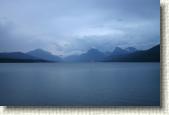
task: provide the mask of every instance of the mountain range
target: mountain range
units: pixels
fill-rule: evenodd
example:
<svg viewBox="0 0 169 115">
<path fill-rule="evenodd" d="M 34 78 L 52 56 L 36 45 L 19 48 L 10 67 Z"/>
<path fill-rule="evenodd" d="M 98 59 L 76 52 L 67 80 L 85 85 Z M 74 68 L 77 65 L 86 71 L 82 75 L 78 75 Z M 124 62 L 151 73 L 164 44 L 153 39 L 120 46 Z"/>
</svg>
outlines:
<svg viewBox="0 0 169 115">
<path fill-rule="evenodd" d="M 87 51 L 87 52 L 80 55 L 72 55 L 64 58 L 63 60 L 65 61 L 72 62 L 72 61 L 75 62 L 75 61 L 78 62 L 91 62 L 108 61 L 112 58 L 110 57 L 118 56 L 120 57 L 121 56 L 129 54 L 137 51 L 137 49 L 132 47 L 130 47 L 125 49 L 119 48 L 121 47 L 116 47 L 113 52 L 102 52 L 96 49 L 92 48 Z"/>
<path fill-rule="evenodd" d="M 72 55 L 62 58 L 47 51 L 41 49 L 37 49 L 30 51 L 26 53 L 18 52 L 0 53 L 0 60 L 1 64 L 3 61 L 4 63 L 9 62 L 159 62 L 160 60 L 160 44 L 157 45 L 147 50 L 137 50 L 136 48 L 132 47 L 130 47 L 123 49 L 119 47 L 116 47 L 113 52 L 102 52 L 97 49 L 92 48 L 88 50 L 88 51 L 82 54 L 78 55 Z"/>
<path fill-rule="evenodd" d="M 19 62 L 21 63 L 26 62 L 24 63 L 29 62 L 27 63 L 32 62 L 47 62 L 49 61 L 45 60 L 33 57 L 24 53 L 20 52 L 11 52 L 7 53 L 0 53 L 0 63 L 7 63 L 7 62 L 11 63 L 14 62 L 12 63 L 16 62 L 20 63 Z"/>
<path fill-rule="evenodd" d="M 104 61 L 111 62 L 160 62 L 160 45 L 157 45 L 147 50 L 139 51 L 137 51 L 123 55 L 118 55 L 110 56 Z"/>
<path fill-rule="evenodd" d="M 58 56 L 51 54 L 51 53 L 41 49 L 35 49 L 37 50 L 30 51 L 26 53 L 27 55 L 37 58 L 50 61 L 55 62 L 60 62 L 62 59 Z"/>
</svg>

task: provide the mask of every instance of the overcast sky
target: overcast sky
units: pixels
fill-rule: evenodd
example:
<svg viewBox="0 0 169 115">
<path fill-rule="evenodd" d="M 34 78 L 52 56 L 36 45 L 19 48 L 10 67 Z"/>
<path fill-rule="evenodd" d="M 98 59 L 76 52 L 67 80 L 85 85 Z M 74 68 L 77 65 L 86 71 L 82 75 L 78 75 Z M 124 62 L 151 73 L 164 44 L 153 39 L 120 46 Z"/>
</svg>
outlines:
<svg viewBox="0 0 169 115">
<path fill-rule="evenodd" d="M 160 0 L 0 0 L 0 52 L 4 52 L 21 51 L 26 52 L 37 48 L 41 48 L 48 51 L 58 55 L 66 55 L 75 54 L 79 53 L 84 52 L 91 48 L 96 48 L 102 51 L 111 51 L 117 46 L 124 48 L 130 46 L 135 47 L 139 49 L 146 49 L 152 47 L 160 42 Z"/>
</svg>

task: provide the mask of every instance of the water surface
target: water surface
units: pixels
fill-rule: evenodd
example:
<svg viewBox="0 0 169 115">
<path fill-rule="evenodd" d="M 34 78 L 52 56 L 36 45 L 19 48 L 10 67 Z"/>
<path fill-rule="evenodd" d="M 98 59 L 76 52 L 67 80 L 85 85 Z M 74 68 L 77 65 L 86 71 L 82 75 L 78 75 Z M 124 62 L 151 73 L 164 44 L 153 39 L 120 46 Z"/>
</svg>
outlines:
<svg viewBox="0 0 169 115">
<path fill-rule="evenodd" d="M 97 106 L 124 105 L 143 105 L 156 106 L 160 105 L 160 63 L 18 63 L 5 63 L 0 65 L 0 105 L 56 105 L 60 106 L 65 105 L 78 105 L 82 106 L 89 105 Z"/>
</svg>

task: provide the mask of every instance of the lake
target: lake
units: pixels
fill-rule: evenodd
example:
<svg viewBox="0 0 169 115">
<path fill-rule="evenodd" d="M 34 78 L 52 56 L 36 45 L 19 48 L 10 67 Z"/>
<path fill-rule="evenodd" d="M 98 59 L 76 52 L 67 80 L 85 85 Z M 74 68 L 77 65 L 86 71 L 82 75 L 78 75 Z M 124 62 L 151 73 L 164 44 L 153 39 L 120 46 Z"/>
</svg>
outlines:
<svg viewBox="0 0 169 115">
<path fill-rule="evenodd" d="M 160 106 L 160 63 L 119 63 L 114 62 L 110 63 L 17 63 L 0 63 L 0 105 L 45 105 L 68 106 L 72 105 L 79 106 L 126 106 L 128 105 L 133 106 L 137 105 L 146 106 Z"/>
</svg>

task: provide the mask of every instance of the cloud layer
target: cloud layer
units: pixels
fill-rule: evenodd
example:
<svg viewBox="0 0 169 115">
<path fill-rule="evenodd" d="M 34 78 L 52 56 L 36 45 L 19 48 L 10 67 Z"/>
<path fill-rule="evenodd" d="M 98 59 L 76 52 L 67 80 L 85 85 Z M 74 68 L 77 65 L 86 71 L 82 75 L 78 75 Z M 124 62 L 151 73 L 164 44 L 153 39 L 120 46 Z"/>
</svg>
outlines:
<svg viewBox="0 0 169 115">
<path fill-rule="evenodd" d="M 140 49 L 145 49 L 150 47 L 160 42 L 160 0 L 30 0 L 26 1 L 20 0 L 14 0 L 10 1 L 4 0 L 0 0 L 0 51 L 27 51 L 38 48 L 42 48 L 59 55 L 66 55 L 83 52 L 91 48 L 97 48 L 103 51 L 112 51 L 114 47 L 118 46 L 123 47 L 133 46 Z"/>
</svg>

